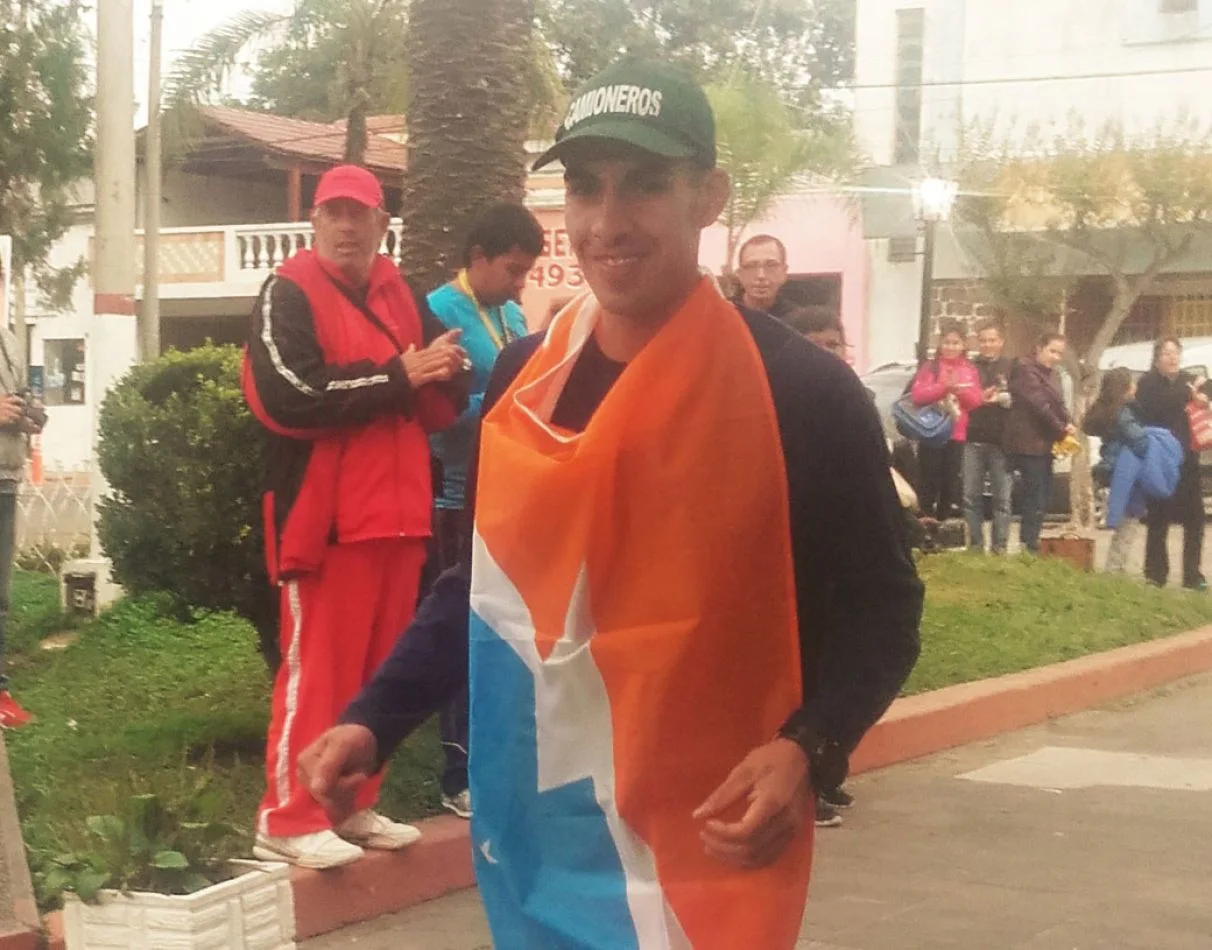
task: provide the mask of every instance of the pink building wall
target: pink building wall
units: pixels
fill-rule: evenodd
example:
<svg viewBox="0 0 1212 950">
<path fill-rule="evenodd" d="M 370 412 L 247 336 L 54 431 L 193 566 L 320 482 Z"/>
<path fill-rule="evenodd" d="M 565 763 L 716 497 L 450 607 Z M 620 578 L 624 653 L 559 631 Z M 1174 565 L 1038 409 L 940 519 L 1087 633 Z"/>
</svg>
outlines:
<svg viewBox="0 0 1212 950">
<path fill-rule="evenodd" d="M 835 274 L 841 277 L 841 314 L 848 341 L 853 345 L 850 354 L 852 365 L 861 373 L 868 369 L 869 354 L 867 316 L 868 258 L 858 207 L 837 196 L 815 193 L 784 196 L 764 219 L 746 229 L 742 239 L 764 233 L 778 237 L 787 246 L 789 274 L 800 277 Z M 700 257 L 703 265 L 719 274 L 724 268 L 727 243 L 726 229 L 717 225 L 705 233 Z"/>
</svg>

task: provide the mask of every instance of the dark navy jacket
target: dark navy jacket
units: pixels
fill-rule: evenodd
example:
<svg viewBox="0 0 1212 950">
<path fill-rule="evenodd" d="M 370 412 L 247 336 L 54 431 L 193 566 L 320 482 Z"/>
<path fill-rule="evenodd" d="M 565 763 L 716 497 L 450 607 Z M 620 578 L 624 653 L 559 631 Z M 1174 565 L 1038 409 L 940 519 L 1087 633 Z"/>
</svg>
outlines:
<svg viewBox="0 0 1212 950">
<path fill-rule="evenodd" d="M 769 377 L 786 463 L 805 690 L 803 708 L 789 712 L 789 723 L 808 745 L 811 737 L 849 752 L 897 696 L 918 656 L 923 590 L 904 534 L 901 510 L 889 472 L 890 462 L 880 421 L 858 378 L 844 362 L 819 348 L 767 315 L 743 310 Z M 443 707 L 467 683 L 470 568 L 466 563 L 442 575 L 387 661 L 342 717 L 342 721 L 364 724 L 376 734 L 381 759 L 430 715 Z M 502 352 L 485 396 L 485 413 L 499 399 L 539 345 L 539 335 L 514 342 Z"/>
</svg>

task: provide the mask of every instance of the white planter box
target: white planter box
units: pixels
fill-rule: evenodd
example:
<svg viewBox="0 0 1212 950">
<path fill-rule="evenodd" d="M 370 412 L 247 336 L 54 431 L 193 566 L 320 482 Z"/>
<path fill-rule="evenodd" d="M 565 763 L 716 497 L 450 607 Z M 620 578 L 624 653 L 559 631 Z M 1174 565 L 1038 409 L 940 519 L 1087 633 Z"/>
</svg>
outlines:
<svg viewBox="0 0 1212 950">
<path fill-rule="evenodd" d="M 115 891 L 102 891 L 97 904 L 87 904 L 67 894 L 63 914 L 67 950 L 294 950 L 295 920 L 289 865 L 238 860 L 233 863 L 246 872 L 191 895 L 171 896 L 143 892 L 124 895 Z"/>
</svg>

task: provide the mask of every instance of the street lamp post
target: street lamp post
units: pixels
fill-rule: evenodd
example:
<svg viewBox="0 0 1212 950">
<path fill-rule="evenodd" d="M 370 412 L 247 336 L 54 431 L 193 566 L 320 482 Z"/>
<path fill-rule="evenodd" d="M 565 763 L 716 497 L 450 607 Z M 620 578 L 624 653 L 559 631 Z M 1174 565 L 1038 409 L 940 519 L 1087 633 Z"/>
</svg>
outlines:
<svg viewBox="0 0 1212 950">
<path fill-rule="evenodd" d="M 919 182 L 913 192 L 916 215 L 923 225 L 924 234 L 923 261 L 917 352 L 919 362 L 924 362 L 928 356 L 932 307 L 932 288 L 936 230 L 938 223 L 948 221 L 957 193 L 957 183 L 939 178 L 928 178 Z"/>
</svg>

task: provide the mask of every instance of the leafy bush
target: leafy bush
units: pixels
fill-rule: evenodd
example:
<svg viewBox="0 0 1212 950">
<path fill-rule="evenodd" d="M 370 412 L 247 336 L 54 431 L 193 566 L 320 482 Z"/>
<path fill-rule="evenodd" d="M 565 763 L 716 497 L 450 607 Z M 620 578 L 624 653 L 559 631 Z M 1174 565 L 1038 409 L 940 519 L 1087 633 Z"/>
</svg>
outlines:
<svg viewBox="0 0 1212 950">
<path fill-rule="evenodd" d="M 231 844 L 239 838 L 238 830 L 223 822 L 203 818 L 198 802 L 207 794 L 207 779 L 203 776 L 194 792 L 195 799 L 179 812 L 168 809 L 154 793 L 131 797 L 123 815 L 97 815 L 86 820 L 91 845 L 84 851 L 57 855 L 36 872 L 38 889 L 43 899 L 69 891 L 90 903 L 102 888 L 165 894 L 190 894 L 232 876 L 227 861 L 236 854 Z"/>
<path fill-rule="evenodd" d="M 235 611 L 248 619 L 258 631 L 263 654 L 273 667 L 277 663 L 276 597 L 267 580 L 260 515 L 263 434 L 243 401 L 240 385 L 241 352 L 235 347 L 209 345 L 186 352 L 172 351 L 154 362 L 135 366 L 108 396 L 100 412 L 99 462 L 113 494 L 101 502 L 98 530 L 106 553 L 112 559 L 115 579 L 130 592 L 168 591 L 178 600 L 185 618 L 189 607 Z"/>
</svg>

